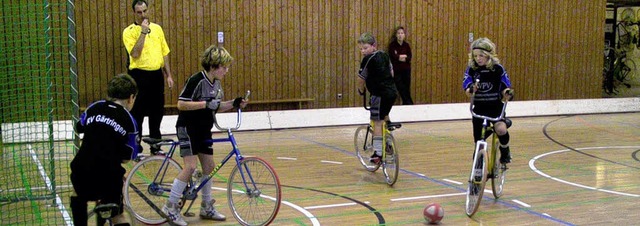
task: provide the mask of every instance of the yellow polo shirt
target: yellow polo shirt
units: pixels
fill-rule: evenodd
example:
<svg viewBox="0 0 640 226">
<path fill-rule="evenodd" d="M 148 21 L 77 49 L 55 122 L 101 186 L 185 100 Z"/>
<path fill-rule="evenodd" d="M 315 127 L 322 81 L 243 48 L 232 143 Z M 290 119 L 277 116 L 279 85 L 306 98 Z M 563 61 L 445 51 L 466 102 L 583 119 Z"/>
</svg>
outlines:
<svg viewBox="0 0 640 226">
<path fill-rule="evenodd" d="M 130 54 L 138 39 L 141 34 L 141 26 L 134 24 L 129 25 L 123 32 L 123 42 L 127 51 L 129 54 L 129 69 L 140 69 L 150 71 L 158 70 L 164 66 L 164 61 L 163 57 L 168 55 L 170 51 L 165 38 L 162 28 L 158 24 L 150 23 L 149 27 L 151 31 L 146 37 L 140 57 L 136 58 L 132 58 Z"/>
</svg>

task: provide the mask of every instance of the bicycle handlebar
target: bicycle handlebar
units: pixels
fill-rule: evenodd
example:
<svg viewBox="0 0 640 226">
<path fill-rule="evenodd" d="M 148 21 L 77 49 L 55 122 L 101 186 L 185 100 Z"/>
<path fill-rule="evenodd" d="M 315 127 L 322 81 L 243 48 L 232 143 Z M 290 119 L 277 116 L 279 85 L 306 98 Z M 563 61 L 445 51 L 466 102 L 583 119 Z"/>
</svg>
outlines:
<svg viewBox="0 0 640 226">
<path fill-rule="evenodd" d="M 367 107 L 367 92 L 366 89 L 362 95 L 361 95 L 363 98 L 363 106 L 365 110 L 369 111 L 370 109 L 370 107 Z"/>
<path fill-rule="evenodd" d="M 241 122 L 241 115 L 242 111 L 241 108 L 238 108 L 237 111 L 236 127 L 230 127 L 226 128 L 222 127 L 218 124 L 218 121 L 215 115 L 214 116 L 214 125 L 218 130 L 223 131 L 228 130 L 235 131 L 240 128 Z"/>
<path fill-rule="evenodd" d="M 222 127 L 218 124 L 218 119 L 217 121 L 216 116 L 214 113 L 214 125 L 218 130 L 223 131 L 236 131 L 241 125 L 241 119 L 242 112 L 241 107 L 238 107 L 237 112 L 236 126 L 234 127 L 230 127 L 226 128 Z M 249 90 L 247 90 L 244 99 L 246 100 L 248 99 L 251 93 L 251 91 Z"/>
<path fill-rule="evenodd" d="M 503 105 L 500 115 L 497 117 L 491 117 L 477 114 L 473 111 L 474 107 L 474 101 L 476 92 L 473 92 L 473 87 L 471 90 L 472 92 L 470 104 L 470 111 L 472 115 L 472 117 L 476 118 L 483 119 L 491 121 L 499 121 L 503 119 L 504 119 L 505 112 L 508 101 L 502 101 Z M 476 79 L 476 85 L 479 81 L 479 79 Z"/>
</svg>

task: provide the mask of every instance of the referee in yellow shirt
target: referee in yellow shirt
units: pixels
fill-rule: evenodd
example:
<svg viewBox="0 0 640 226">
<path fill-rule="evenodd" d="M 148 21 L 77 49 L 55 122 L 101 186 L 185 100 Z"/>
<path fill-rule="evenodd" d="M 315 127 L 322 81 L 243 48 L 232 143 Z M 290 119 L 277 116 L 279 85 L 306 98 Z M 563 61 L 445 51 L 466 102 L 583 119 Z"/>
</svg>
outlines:
<svg viewBox="0 0 640 226">
<path fill-rule="evenodd" d="M 144 0 L 134 0 L 132 4 L 132 8 L 135 14 L 135 22 L 123 30 L 123 42 L 129 55 L 128 68 L 128 74 L 132 76 L 136 82 L 139 90 L 134 106 L 131 112 L 136 121 L 141 135 L 143 130 L 142 125 L 145 116 L 149 116 L 149 136 L 152 138 L 161 139 L 160 127 L 164 112 L 164 77 L 166 77 L 169 88 L 172 88 L 173 82 L 168 60 L 169 49 L 162 28 L 157 24 L 148 22 L 148 3 Z M 156 154 L 157 150 L 151 150 L 151 154 Z"/>
</svg>

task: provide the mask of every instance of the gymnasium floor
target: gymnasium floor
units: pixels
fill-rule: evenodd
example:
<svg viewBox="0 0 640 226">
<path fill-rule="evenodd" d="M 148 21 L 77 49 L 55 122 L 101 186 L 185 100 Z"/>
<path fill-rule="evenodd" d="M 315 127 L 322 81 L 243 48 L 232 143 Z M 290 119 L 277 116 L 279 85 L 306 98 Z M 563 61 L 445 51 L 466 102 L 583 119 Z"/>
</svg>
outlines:
<svg viewBox="0 0 640 226">
<path fill-rule="evenodd" d="M 235 136 L 244 155 L 265 158 L 276 169 L 282 185 L 283 202 L 274 225 L 426 225 L 421 211 L 428 203 L 440 203 L 446 211 L 441 225 L 633 225 L 640 221 L 640 213 L 637 206 L 640 199 L 640 112 L 630 113 L 515 118 L 510 129 L 513 160 L 508 171 L 504 194 L 498 201 L 490 194 L 490 184 L 478 212 L 472 219 L 464 214 L 465 192 L 473 147 L 470 120 L 404 123 L 402 128 L 394 132 L 400 151 L 400 176 L 393 188 L 385 184 L 381 172 L 368 173 L 358 162 L 353 151 L 353 134 L 358 126 L 322 127 L 314 128 L 236 132 Z M 218 209 L 229 218 L 226 222 L 215 222 L 214 225 L 237 225 L 227 205 L 225 191 L 214 191 Z M 214 146 L 216 160 L 220 159 L 230 149 L 228 145 Z M 191 216 L 186 220 L 192 225 L 208 225 L 212 223 Z M 231 164 L 221 170 L 221 176 L 228 176 Z M 226 187 L 221 182 L 215 181 L 213 187 Z"/>
</svg>

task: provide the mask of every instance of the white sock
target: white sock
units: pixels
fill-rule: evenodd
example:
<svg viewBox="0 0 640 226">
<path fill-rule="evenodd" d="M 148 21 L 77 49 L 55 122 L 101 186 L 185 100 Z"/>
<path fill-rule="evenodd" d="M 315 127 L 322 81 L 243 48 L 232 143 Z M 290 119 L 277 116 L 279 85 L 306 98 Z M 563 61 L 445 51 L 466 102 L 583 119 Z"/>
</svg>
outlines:
<svg viewBox="0 0 640 226">
<path fill-rule="evenodd" d="M 187 183 L 179 180 L 178 178 L 174 179 L 173 185 L 171 189 L 168 201 L 171 203 L 175 204 L 179 202 L 183 192 L 187 185 Z"/>
<path fill-rule="evenodd" d="M 382 148 L 383 150 L 382 143 L 382 137 L 373 137 L 373 148 L 375 152 L 378 156 L 382 156 Z"/>
<path fill-rule="evenodd" d="M 207 182 L 201 190 L 202 200 L 202 202 L 207 203 L 211 201 L 212 199 L 212 184 L 213 178 Z"/>
</svg>

